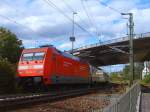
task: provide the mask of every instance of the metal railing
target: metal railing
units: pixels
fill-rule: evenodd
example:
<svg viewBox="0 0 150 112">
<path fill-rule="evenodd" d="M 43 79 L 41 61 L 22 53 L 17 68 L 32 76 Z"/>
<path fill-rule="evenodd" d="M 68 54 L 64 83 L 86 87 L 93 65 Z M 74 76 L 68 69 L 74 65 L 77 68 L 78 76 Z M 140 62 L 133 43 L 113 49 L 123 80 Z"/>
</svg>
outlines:
<svg viewBox="0 0 150 112">
<path fill-rule="evenodd" d="M 100 43 L 97 43 L 89 45 L 84 46 L 74 49 L 74 52 L 81 51 L 79 50 L 87 49 L 93 47 L 102 46 L 103 45 L 115 43 L 119 42 L 128 41 L 129 39 L 129 37 L 127 36 L 123 37 L 110 40 L 105 41 Z M 146 32 L 148 33 L 136 34 L 134 37 L 134 39 L 145 38 L 146 37 L 150 37 L 150 32 Z"/>
<path fill-rule="evenodd" d="M 138 99 L 140 95 L 141 92 L 140 85 L 141 84 L 137 83 L 135 84 L 124 94 L 115 102 L 109 106 L 104 109 L 103 112 L 135 112 L 137 111 L 137 107 Z"/>
</svg>

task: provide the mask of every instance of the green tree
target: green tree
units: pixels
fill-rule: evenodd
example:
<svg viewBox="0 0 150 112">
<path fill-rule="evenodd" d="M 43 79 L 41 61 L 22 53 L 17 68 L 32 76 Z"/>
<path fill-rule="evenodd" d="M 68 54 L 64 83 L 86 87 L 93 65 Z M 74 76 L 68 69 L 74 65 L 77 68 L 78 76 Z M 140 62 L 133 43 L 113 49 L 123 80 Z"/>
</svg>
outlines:
<svg viewBox="0 0 150 112">
<path fill-rule="evenodd" d="M 142 71 L 144 67 L 144 64 L 142 63 L 138 63 L 140 62 L 134 64 L 134 79 L 140 79 L 142 74 Z M 123 76 L 125 80 L 129 80 L 130 76 L 130 65 L 126 65 L 123 70 Z"/>
<path fill-rule="evenodd" d="M 0 56 L 3 58 L 7 58 L 9 62 L 14 63 L 16 63 L 19 59 L 19 57 L 23 48 L 22 45 L 22 41 L 18 39 L 17 39 L 16 35 L 11 32 L 8 30 L 4 28 L 0 27 Z"/>
<path fill-rule="evenodd" d="M 11 92 L 15 91 L 15 82 L 16 70 L 16 66 L 20 56 L 21 52 L 23 48 L 22 45 L 22 41 L 17 38 L 15 34 L 14 34 L 8 30 L 4 28 L 0 27 L 0 91 L 1 95 L 3 93 L 13 93 Z"/>
<path fill-rule="evenodd" d="M 148 83 L 150 83 L 150 74 L 146 75 L 142 81 L 143 82 L 147 84 Z"/>
<path fill-rule="evenodd" d="M 134 75 L 134 79 L 142 79 L 142 71 L 144 68 L 144 63 L 142 62 L 143 63 L 137 62 L 139 63 L 135 63 Z"/>
<path fill-rule="evenodd" d="M 124 80 L 129 80 L 129 76 L 130 66 L 128 65 L 126 65 L 123 70 L 123 76 Z"/>
<path fill-rule="evenodd" d="M 112 72 L 110 76 L 112 80 L 113 79 L 117 79 L 118 78 L 118 74 L 114 72 Z"/>
<path fill-rule="evenodd" d="M 11 63 L 6 60 L 8 59 L 2 59 L 4 58 L 0 57 L 0 94 L 5 93 L 10 93 L 14 91 L 14 82 L 15 80 L 14 79 L 15 69 L 14 69 L 12 64 Z"/>
</svg>

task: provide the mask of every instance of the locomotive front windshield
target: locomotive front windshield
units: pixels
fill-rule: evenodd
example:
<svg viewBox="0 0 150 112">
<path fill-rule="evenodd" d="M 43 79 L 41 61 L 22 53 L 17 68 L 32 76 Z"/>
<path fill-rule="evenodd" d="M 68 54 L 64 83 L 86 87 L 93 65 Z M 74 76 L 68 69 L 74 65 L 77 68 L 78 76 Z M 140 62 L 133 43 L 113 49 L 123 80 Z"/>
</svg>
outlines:
<svg viewBox="0 0 150 112">
<path fill-rule="evenodd" d="M 22 56 L 22 61 L 30 61 L 39 60 L 43 60 L 45 53 L 43 52 L 36 52 L 34 53 L 24 53 Z"/>
</svg>

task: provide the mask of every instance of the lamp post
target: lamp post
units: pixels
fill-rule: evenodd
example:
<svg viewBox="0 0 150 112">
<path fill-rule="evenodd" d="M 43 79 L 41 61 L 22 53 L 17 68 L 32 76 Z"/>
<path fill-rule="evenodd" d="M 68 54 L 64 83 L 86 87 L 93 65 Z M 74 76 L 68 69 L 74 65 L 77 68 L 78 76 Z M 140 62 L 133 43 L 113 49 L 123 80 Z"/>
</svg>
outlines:
<svg viewBox="0 0 150 112">
<path fill-rule="evenodd" d="M 133 38 L 134 26 L 133 17 L 133 13 L 120 13 L 123 15 L 128 15 L 129 17 L 129 55 L 130 69 L 130 87 L 133 83 L 134 77 L 134 58 L 133 45 Z"/>
<path fill-rule="evenodd" d="M 72 37 L 71 35 L 70 40 L 72 43 L 72 52 L 71 52 L 73 55 L 74 42 L 75 42 L 74 29 L 74 25 L 75 21 L 74 23 L 75 14 L 78 14 L 75 12 L 73 12 L 73 19 L 72 23 L 73 21 L 72 26 Z"/>
</svg>

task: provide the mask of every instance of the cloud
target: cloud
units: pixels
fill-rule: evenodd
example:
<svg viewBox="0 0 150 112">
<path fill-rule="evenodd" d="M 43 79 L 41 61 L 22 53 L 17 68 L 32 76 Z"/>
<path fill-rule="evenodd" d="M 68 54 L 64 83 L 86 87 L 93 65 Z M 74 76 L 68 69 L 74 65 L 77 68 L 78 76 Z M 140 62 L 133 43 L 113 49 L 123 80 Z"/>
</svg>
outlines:
<svg viewBox="0 0 150 112">
<path fill-rule="evenodd" d="M 150 11 L 150 7 L 149 9 L 141 9 L 143 10 L 137 9 L 133 9 L 132 11 L 134 14 L 134 19 L 135 27 L 134 25 L 135 29 L 135 32 L 138 33 L 150 32 L 149 28 L 150 24 L 149 19 L 150 21 L 150 14 L 149 16 Z"/>
<path fill-rule="evenodd" d="M 6 0 L 3 2 L 1 2 L 0 7 L 1 7 L 0 14 L 10 18 L 22 25 L 18 25 L 5 19 L 2 17 L 0 17 L 0 25 L 9 29 L 15 33 L 19 38 L 23 40 L 25 47 L 32 47 L 40 45 L 45 43 L 49 43 L 54 45 L 60 49 L 64 50 L 67 49 L 71 49 L 71 44 L 69 40 L 72 30 L 72 22 L 65 17 L 57 10 L 45 3 L 44 0 L 14 0 L 13 2 L 10 0 Z M 91 19 L 94 24 L 94 26 L 90 23 L 88 18 L 81 3 L 81 0 L 51 0 L 52 2 L 56 4 L 67 17 L 72 18 L 72 12 L 71 8 L 78 13 L 75 17 L 75 21 L 85 29 L 90 32 L 93 36 L 92 37 L 82 30 L 79 27 L 75 26 L 75 34 L 76 38 L 75 47 L 77 47 L 98 42 L 98 37 L 96 37 L 96 31 L 95 24 L 98 29 L 99 34 L 103 35 L 102 40 L 105 41 L 111 39 L 117 38 L 126 35 L 127 31 L 127 25 L 126 27 L 127 20 L 123 19 L 123 17 L 118 13 L 101 4 L 96 0 L 88 0 L 82 1 L 87 9 Z M 150 3 L 146 1 L 146 4 L 140 0 L 100 0 L 108 4 L 108 6 L 112 7 L 116 9 L 121 12 L 133 12 L 134 16 L 135 26 L 135 33 L 148 32 L 150 24 L 149 22 L 150 18 L 149 14 L 150 12 Z M 70 7 L 66 6 L 63 1 L 65 1 Z"/>
</svg>

